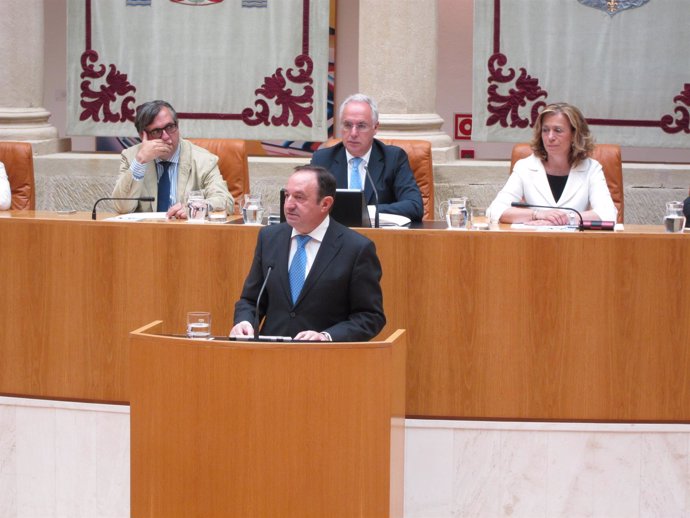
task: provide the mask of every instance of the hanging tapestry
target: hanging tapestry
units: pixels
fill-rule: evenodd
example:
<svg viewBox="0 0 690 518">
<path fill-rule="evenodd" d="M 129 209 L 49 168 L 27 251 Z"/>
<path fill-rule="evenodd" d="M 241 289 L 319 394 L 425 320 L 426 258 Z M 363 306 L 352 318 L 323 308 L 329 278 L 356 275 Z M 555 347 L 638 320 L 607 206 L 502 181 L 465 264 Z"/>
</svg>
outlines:
<svg viewBox="0 0 690 518">
<path fill-rule="evenodd" d="M 548 103 L 569 102 L 582 110 L 597 141 L 632 146 L 687 147 L 690 143 L 690 69 L 687 50 L 690 46 L 690 9 L 686 0 L 474 0 L 473 125 L 472 138 L 479 141 L 529 141 L 533 123 L 540 109 Z"/>
<path fill-rule="evenodd" d="M 327 137 L 327 108 L 329 0 L 238 1 L 234 0 L 122 0 L 118 1 L 68 0 L 68 134 L 73 135 L 111 136 L 132 136 L 136 133 L 133 124 L 135 108 L 143 102 L 156 99 L 168 100 L 177 110 L 184 137 L 305 140 L 320 141 Z"/>
</svg>

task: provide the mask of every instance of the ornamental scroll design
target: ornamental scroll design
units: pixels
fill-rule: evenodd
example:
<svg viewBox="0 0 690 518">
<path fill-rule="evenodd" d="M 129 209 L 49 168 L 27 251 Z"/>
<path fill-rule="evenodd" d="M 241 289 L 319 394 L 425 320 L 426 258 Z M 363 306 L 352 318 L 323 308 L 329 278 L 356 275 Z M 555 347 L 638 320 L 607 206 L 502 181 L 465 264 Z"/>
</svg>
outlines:
<svg viewBox="0 0 690 518">
<path fill-rule="evenodd" d="M 520 68 L 520 75 L 516 78 L 515 69 L 509 68 L 505 72 L 503 67 L 507 64 L 507 57 L 501 53 L 494 53 L 488 60 L 489 81 L 487 110 L 491 113 L 485 125 L 489 126 L 499 124 L 503 127 L 518 128 L 525 128 L 534 124 L 538 115 L 540 108 L 547 104 L 543 101 L 537 99 L 548 97 L 548 93 L 540 87 L 539 80 L 528 75 L 525 68 Z M 531 103 L 529 119 L 522 117 L 520 111 L 521 107 L 525 107 Z M 508 85 L 512 85 L 507 94 L 499 94 L 499 85 Z"/>
<path fill-rule="evenodd" d="M 309 55 L 300 55 L 295 58 L 295 68 L 289 68 L 284 76 L 282 67 L 278 68 L 273 75 L 265 77 L 262 86 L 255 91 L 255 95 L 260 95 L 273 101 L 276 106 L 283 108 L 280 113 L 271 117 L 271 110 L 267 101 L 263 99 L 255 100 L 256 111 L 249 107 L 242 110 L 242 118 L 245 124 L 252 126 L 261 124 L 279 126 L 297 126 L 301 124 L 307 127 L 312 127 L 312 121 L 310 115 L 313 110 L 313 99 L 314 89 L 310 85 L 313 81 L 312 77 L 313 63 Z M 288 88 L 288 81 L 297 85 L 305 85 L 301 95 L 294 95 L 292 88 Z"/>
<path fill-rule="evenodd" d="M 621 11 L 640 7 L 650 1 L 648 0 L 578 0 L 581 4 L 601 10 L 605 12 L 611 17 Z"/>
<path fill-rule="evenodd" d="M 128 121 L 134 121 L 135 112 L 131 105 L 135 101 L 135 97 L 126 95 L 131 92 L 136 92 L 136 88 L 128 81 L 127 75 L 119 71 L 113 64 L 108 65 L 109 70 L 106 76 L 106 66 L 102 64 L 96 66 L 99 57 L 97 52 L 93 50 L 86 50 L 81 57 L 82 72 L 80 77 L 85 80 L 80 83 L 81 97 L 80 105 L 84 109 L 79 116 L 80 122 L 89 119 L 99 122 L 102 118 L 103 122 L 114 123 Z M 92 85 L 92 81 L 105 77 L 105 83 L 96 88 L 96 84 Z"/>
<path fill-rule="evenodd" d="M 690 83 L 686 83 L 682 92 L 673 98 L 674 103 L 682 103 L 686 106 L 677 106 L 674 110 L 678 117 L 677 118 L 670 114 L 664 115 L 660 120 L 660 125 L 663 131 L 673 134 L 681 132 L 690 133 L 690 112 L 688 108 L 690 105 Z"/>
</svg>

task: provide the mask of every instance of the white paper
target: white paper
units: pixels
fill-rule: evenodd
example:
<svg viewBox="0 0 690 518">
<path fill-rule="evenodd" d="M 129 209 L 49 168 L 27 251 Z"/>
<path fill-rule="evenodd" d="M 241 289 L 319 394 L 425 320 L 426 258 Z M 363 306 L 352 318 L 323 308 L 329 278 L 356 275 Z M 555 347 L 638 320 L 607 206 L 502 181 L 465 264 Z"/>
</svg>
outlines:
<svg viewBox="0 0 690 518">
<path fill-rule="evenodd" d="M 381 227 L 387 226 L 390 227 L 403 227 L 410 224 L 411 220 L 404 216 L 392 214 L 384 213 L 379 213 L 379 223 Z M 368 208 L 370 219 L 373 225 L 375 218 L 376 207 L 373 205 L 369 205 Z"/>
<path fill-rule="evenodd" d="M 134 213 L 123 214 L 116 216 L 112 217 L 103 219 L 102 221 L 120 221 L 118 222 L 126 221 L 124 222 L 130 221 L 134 222 L 147 221 L 167 221 L 167 212 L 136 212 Z"/>
<path fill-rule="evenodd" d="M 579 229 L 575 226 L 561 226 L 539 225 L 529 225 L 522 223 L 511 223 L 511 229 L 528 230 L 534 231 L 557 232 L 575 232 Z"/>
</svg>

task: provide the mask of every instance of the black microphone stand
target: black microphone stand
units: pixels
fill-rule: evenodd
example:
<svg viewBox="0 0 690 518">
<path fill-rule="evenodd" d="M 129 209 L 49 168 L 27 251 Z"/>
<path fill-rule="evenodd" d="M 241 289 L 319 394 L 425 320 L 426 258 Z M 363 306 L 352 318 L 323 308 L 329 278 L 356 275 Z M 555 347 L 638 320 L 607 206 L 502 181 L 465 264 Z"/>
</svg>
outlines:
<svg viewBox="0 0 690 518">
<path fill-rule="evenodd" d="M 584 231 L 584 222 L 581 213 L 576 209 L 569 207 L 557 207 L 541 205 L 524 203 L 525 202 L 512 202 L 511 205 L 512 207 L 521 208 L 541 208 L 555 210 L 568 210 L 576 213 L 579 219 L 579 223 L 578 228 L 579 231 Z"/>
<path fill-rule="evenodd" d="M 149 196 L 147 197 L 104 197 L 97 200 L 94 204 L 92 211 L 92 220 L 96 220 L 96 209 L 98 204 L 102 201 L 116 201 L 114 200 L 121 201 L 146 201 L 151 202 L 156 201 L 154 197 Z"/>
<path fill-rule="evenodd" d="M 377 190 L 372 178 L 371 177 L 368 169 L 368 165 L 365 164 L 364 168 L 366 177 L 370 183 L 372 187 L 374 193 L 375 201 L 375 209 L 374 228 L 380 228 L 379 219 L 379 200 Z"/>
</svg>

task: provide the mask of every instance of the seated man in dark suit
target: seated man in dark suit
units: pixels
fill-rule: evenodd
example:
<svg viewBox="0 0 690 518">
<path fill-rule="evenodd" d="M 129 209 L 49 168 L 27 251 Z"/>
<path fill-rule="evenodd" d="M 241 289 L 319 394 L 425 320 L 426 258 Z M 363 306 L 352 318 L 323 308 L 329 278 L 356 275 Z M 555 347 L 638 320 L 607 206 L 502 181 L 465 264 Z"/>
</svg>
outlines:
<svg viewBox="0 0 690 518">
<path fill-rule="evenodd" d="M 421 221 L 423 214 L 423 204 L 420 191 L 414 177 L 405 151 L 397 146 L 388 146 L 374 139 L 378 126 L 378 109 L 374 100 L 362 94 L 353 94 L 341 104 L 339 117 L 342 135 L 342 142 L 332 147 L 318 150 L 313 154 L 311 164 L 326 167 L 336 178 L 338 188 L 363 189 L 369 206 L 375 203 L 373 189 L 365 174 L 366 167 L 377 189 L 380 212 L 405 216 L 414 221 Z"/>
<path fill-rule="evenodd" d="M 690 228 L 690 195 L 689 197 L 685 199 L 684 204 L 683 211 L 686 218 L 686 222 L 685 226 L 689 228 Z M 689 196 L 690 194 L 690 189 L 689 191 Z"/>
<path fill-rule="evenodd" d="M 254 321 L 266 316 L 260 331 L 262 335 L 289 336 L 297 340 L 340 341 L 366 341 L 376 336 L 385 325 L 380 280 L 382 273 L 374 244 L 367 238 L 330 218 L 329 213 L 334 202 L 336 187 L 335 177 L 323 168 L 309 165 L 297 167 L 286 185 L 284 209 L 286 222 L 278 225 L 266 226 L 260 230 L 253 261 L 240 298 L 235 307 L 234 324 L 229 336 L 237 338 L 255 336 Z M 256 308 L 260 290 L 265 281 L 266 287 Z"/>
</svg>

